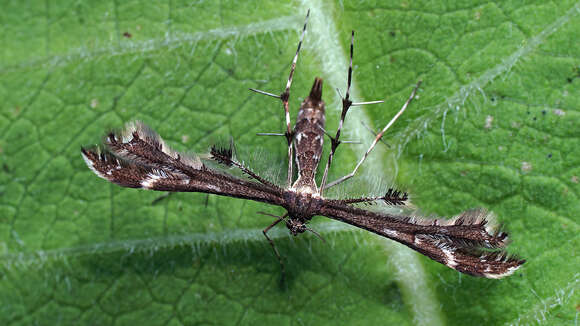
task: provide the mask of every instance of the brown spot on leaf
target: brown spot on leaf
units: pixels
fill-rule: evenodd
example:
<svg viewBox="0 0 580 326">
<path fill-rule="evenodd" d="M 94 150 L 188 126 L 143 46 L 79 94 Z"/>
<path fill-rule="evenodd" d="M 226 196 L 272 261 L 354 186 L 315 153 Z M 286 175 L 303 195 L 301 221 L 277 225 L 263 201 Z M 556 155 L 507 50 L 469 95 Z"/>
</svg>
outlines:
<svg viewBox="0 0 580 326">
<path fill-rule="evenodd" d="M 127 38 L 131 38 L 132 36 L 132 34 L 128 32 L 124 32 L 123 35 L 123 36 Z"/>
</svg>

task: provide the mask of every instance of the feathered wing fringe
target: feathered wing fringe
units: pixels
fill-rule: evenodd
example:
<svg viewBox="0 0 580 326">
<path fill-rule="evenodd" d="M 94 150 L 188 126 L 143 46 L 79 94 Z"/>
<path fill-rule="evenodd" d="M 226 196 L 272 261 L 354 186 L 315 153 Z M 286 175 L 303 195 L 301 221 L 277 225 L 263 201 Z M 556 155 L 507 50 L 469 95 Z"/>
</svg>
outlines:
<svg viewBox="0 0 580 326">
<path fill-rule="evenodd" d="M 171 170 L 181 165 L 197 170 L 201 169 L 203 165 L 199 157 L 180 153 L 170 148 L 161 137 L 150 128 L 140 121 L 135 121 L 126 124 L 123 130 L 117 133 L 113 132 L 109 133 L 105 140 L 105 145 L 114 155 L 129 161 L 148 166 L 162 168 Z"/>
<path fill-rule="evenodd" d="M 109 152 L 103 151 L 99 148 L 90 150 L 82 148 L 81 153 L 88 167 L 98 176 L 104 179 L 124 187 L 135 188 L 139 188 L 156 189 L 156 184 L 159 179 L 165 182 L 178 182 L 181 180 L 189 180 L 185 174 L 175 171 L 143 165 L 137 164 L 126 160 L 120 159 Z"/>
<path fill-rule="evenodd" d="M 160 136 L 142 122 L 136 121 L 125 124 L 124 130 L 109 133 L 104 140 L 104 148 L 98 147 L 91 149 L 82 148 L 81 153 L 86 163 L 92 171 L 100 177 L 125 187 L 138 188 L 157 189 L 157 183 L 171 183 L 175 184 L 187 182 L 198 171 L 205 167 L 197 156 L 186 155 L 173 150 L 166 144 Z"/>
</svg>

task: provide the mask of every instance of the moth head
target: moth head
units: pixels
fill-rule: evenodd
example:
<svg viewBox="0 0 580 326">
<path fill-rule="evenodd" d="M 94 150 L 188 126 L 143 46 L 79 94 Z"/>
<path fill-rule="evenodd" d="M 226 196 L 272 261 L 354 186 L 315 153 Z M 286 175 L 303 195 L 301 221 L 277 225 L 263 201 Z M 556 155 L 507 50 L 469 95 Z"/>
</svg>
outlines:
<svg viewBox="0 0 580 326">
<path fill-rule="evenodd" d="M 291 218 L 286 221 L 286 225 L 289 230 L 290 230 L 291 234 L 295 236 L 301 233 L 303 233 L 308 229 L 306 225 L 305 226 L 305 222 L 300 219 L 292 218 Z"/>
</svg>

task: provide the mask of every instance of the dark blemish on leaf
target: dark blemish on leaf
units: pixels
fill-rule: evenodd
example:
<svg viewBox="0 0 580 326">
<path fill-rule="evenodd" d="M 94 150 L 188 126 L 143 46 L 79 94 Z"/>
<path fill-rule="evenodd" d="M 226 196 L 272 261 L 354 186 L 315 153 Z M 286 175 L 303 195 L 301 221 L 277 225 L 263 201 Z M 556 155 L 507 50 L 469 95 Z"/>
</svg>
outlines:
<svg viewBox="0 0 580 326">
<path fill-rule="evenodd" d="M 11 171 L 11 170 L 7 164 L 3 164 L 2 167 L 3 171 L 6 173 L 10 173 Z"/>
<path fill-rule="evenodd" d="M 390 31 L 390 33 L 389 33 L 391 37 L 395 37 L 396 36 L 396 32 L 394 31 Z"/>
<path fill-rule="evenodd" d="M 127 38 L 131 38 L 132 36 L 133 35 L 128 32 L 125 32 L 124 31 L 123 36 Z"/>
<path fill-rule="evenodd" d="M 569 78 L 571 77 L 567 78 L 567 82 L 570 83 L 572 83 L 573 79 L 574 78 Z"/>
<path fill-rule="evenodd" d="M 533 120 L 536 121 L 537 119 L 537 117 L 533 117 Z"/>
<path fill-rule="evenodd" d="M 548 158 L 552 158 L 552 153 L 549 153 L 547 156 Z"/>
<path fill-rule="evenodd" d="M 542 114 L 545 115 L 546 115 L 547 111 L 546 113 L 546 110 L 542 110 Z"/>
</svg>

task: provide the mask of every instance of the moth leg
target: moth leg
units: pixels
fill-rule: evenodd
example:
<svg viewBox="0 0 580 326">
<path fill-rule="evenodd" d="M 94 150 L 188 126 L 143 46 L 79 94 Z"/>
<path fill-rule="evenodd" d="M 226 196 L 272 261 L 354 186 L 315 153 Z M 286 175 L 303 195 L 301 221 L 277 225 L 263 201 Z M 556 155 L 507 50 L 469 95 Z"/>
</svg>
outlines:
<svg viewBox="0 0 580 326">
<path fill-rule="evenodd" d="M 284 135 L 286 136 L 288 147 L 288 169 L 287 184 L 289 188 L 292 184 L 293 170 L 293 149 L 292 142 L 294 135 L 291 123 L 289 111 L 289 103 L 290 89 L 298 58 L 299 52 L 301 48 L 305 33 L 309 16 L 310 10 L 308 10 L 305 20 L 302 32 L 295 55 L 292 62 L 289 76 L 285 90 L 280 96 L 263 91 L 251 88 L 252 91 L 265 95 L 278 98 L 282 101 L 285 113 L 286 125 L 286 131 Z"/>
<path fill-rule="evenodd" d="M 399 111 L 391 120 L 376 136 L 374 140 L 369 148 L 357 164 L 352 172 L 326 185 L 325 188 L 329 188 L 338 184 L 354 176 L 356 172 L 382 137 L 384 134 L 401 115 L 412 101 L 415 96 L 417 91 L 421 84 L 421 81 L 419 81 L 414 88 L 411 94 L 407 100 Z"/>
<path fill-rule="evenodd" d="M 288 212 L 282 216 L 281 217 L 275 216 L 277 218 L 272 224 L 267 227 L 262 231 L 264 235 L 270 244 L 279 262 L 281 271 L 281 283 L 283 283 L 285 279 L 285 266 L 282 259 L 280 254 L 273 241 L 267 234 L 268 231 L 288 216 Z M 264 213 L 259 212 L 262 214 L 272 216 L 274 216 L 270 214 Z"/>
<path fill-rule="evenodd" d="M 350 90 L 352 82 L 352 76 L 353 68 L 352 68 L 354 48 L 354 30 L 351 34 L 350 57 L 348 72 L 346 95 L 343 98 L 338 89 L 337 90 L 342 99 L 342 107 L 341 116 L 337 130 L 336 135 L 333 137 L 327 134 L 331 140 L 331 149 L 327 163 L 324 172 L 320 188 L 320 195 L 322 195 L 325 188 L 329 188 L 326 185 L 329 170 L 333 160 L 334 155 L 338 146 L 342 143 L 347 143 L 347 141 L 339 141 L 340 137 L 346 115 L 351 106 L 382 103 L 385 101 L 378 101 L 354 103 L 352 101 L 350 98 Z"/>
<path fill-rule="evenodd" d="M 341 116 L 335 137 L 329 136 L 331 140 L 331 149 L 324 172 L 320 188 L 320 194 L 322 197 L 323 191 L 326 187 L 326 184 L 329 170 L 333 160 L 334 154 L 337 148 L 340 144 L 340 135 L 345 118 L 347 113 L 353 102 L 350 99 L 350 90 L 352 79 L 352 66 L 354 46 L 354 29 L 351 34 L 350 55 L 350 61 L 349 63 L 348 74 L 346 96 L 342 100 L 342 109 Z"/>
</svg>

